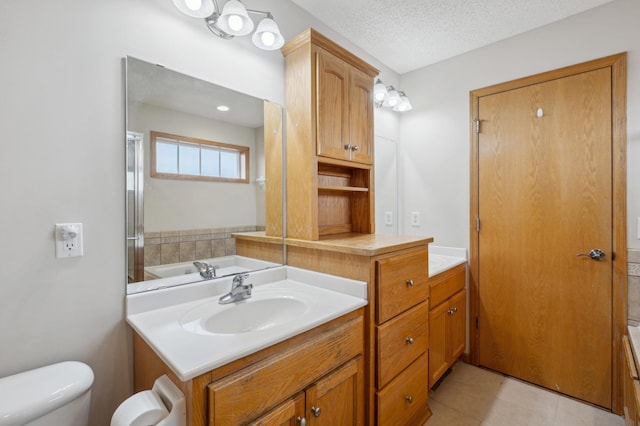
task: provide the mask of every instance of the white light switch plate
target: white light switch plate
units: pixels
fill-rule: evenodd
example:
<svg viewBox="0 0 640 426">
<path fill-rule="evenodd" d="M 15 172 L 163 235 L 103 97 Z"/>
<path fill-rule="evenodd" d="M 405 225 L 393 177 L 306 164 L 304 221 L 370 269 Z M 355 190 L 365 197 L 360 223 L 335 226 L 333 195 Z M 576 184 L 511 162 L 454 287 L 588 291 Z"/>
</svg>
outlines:
<svg viewBox="0 0 640 426">
<path fill-rule="evenodd" d="M 83 256 L 83 230 L 82 223 L 63 223 L 55 225 L 56 258 L 62 258 Z"/>
<path fill-rule="evenodd" d="M 420 213 L 418 212 L 411 212 L 411 226 L 420 226 Z"/>
</svg>

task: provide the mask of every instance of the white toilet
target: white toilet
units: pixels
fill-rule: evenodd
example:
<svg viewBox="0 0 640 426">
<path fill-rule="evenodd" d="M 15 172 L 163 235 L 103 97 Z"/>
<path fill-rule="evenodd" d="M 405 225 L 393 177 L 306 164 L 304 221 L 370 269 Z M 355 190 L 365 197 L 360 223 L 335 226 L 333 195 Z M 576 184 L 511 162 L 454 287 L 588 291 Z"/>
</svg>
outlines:
<svg viewBox="0 0 640 426">
<path fill-rule="evenodd" d="M 94 378 L 93 372 L 89 366 L 83 363 L 75 361 L 67 361 L 0 378 L 0 426 L 15 426 L 19 425 L 38 426 L 64 425 L 69 426 L 87 426 L 88 421 L 91 393 L 91 388 Z"/>
</svg>

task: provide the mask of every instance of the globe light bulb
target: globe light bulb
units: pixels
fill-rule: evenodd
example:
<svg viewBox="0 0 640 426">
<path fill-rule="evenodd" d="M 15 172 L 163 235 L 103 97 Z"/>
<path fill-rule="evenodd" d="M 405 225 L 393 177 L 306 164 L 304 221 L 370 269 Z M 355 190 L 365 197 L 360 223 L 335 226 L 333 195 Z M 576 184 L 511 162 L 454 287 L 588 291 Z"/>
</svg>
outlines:
<svg viewBox="0 0 640 426">
<path fill-rule="evenodd" d="M 185 0 L 185 4 L 187 8 L 193 11 L 197 11 L 198 10 L 202 7 L 202 0 Z"/>
<path fill-rule="evenodd" d="M 241 17 L 237 15 L 230 15 L 228 19 L 228 24 L 231 29 L 235 31 L 239 31 L 242 29 L 243 25 L 243 21 Z"/>
<path fill-rule="evenodd" d="M 262 43 L 266 46 L 271 46 L 274 44 L 275 40 L 275 36 L 273 33 L 269 32 L 262 32 L 261 37 Z"/>
</svg>

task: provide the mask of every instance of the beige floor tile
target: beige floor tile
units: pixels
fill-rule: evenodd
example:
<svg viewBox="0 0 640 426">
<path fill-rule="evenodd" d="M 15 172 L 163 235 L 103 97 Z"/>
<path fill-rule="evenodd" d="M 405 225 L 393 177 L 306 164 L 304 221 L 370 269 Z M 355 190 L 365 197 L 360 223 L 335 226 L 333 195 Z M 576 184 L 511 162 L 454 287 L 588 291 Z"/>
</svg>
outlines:
<svg viewBox="0 0 640 426">
<path fill-rule="evenodd" d="M 488 370 L 470 365 L 460 361 L 455 364 L 452 368 L 452 372 L 447 376 L 445 380 L 448 381 L 452 380 L 472 386 L 476 386 L 480 383 L 487 385 L 499 385 L 505 380 L 505 376 L 501 374 Z"/>
<path fill-rule="evenodd" d="M 533 385 L 487 370 L 459 362 L 436 390 L 431 392 L 429 402 L 433 415 L 425 426 L 455 425 L 514 426 L 624 426 L 624 419 L 616 415 Z"/>
<path fill-rule="evenodd" d="M 497 399 L 492 405 L 481 425 L 484 426 L 553 426 L 554 422 L 554 416 L 555 412 L 540 411 L 532 408 L 527 408 L 515 403 Z"/>
<path fill-rule="evenodd" d="M 431 398 L 435 401 L 464 414 L 477 420 L 483 420 L 496 398 L 500 388 L 500 384 L 492 383 L 480 382 L 476 385 L 471 385 L 452 380 L 447 377 L 437 389 L 431 393 Z"/>
<path fill-rule="evenodd" d="M 559 426 L 624 426 L 625 423 L 623 418 L 608 412 L 574 400 L 566 397 L 560 396 L 554 425 Z"/>
<path fill-rule="evenodd" d="M 429 404 L 432 414 L 425 426 L 480 426 L 480 421 L 472 418 L 461 413 L 434 400 L 430 399 Z"/>
<path fill-rule="evenodd" d="M 501 387 L 497 397 L 501 400 L 512 403 L 521 407 L 538 411 L 552 422 L 557 408 L 559 395 L 530 384 L 511 378 L 506 378 Z"/>
</svg>

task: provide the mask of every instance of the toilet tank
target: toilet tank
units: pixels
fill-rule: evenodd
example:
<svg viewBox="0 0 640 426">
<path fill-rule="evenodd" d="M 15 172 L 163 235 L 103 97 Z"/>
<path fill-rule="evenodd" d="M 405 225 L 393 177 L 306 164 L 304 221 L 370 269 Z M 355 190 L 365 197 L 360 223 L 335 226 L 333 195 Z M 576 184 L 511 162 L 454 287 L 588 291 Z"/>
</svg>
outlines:
<svg viewBox="0 0 640 426">
<path fill-rule="evenodd" d="M 88 417 L 91 392 L 94 376 L 90 367 L 83 363 L 75 361 L 67 361 L 0 378 L 0 426 L 29 425 L 29 426 L 52 425 L 86 426 L 88 422 Z"/>
</svg>

